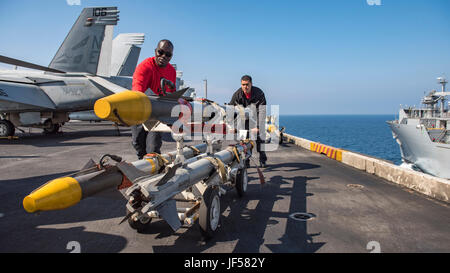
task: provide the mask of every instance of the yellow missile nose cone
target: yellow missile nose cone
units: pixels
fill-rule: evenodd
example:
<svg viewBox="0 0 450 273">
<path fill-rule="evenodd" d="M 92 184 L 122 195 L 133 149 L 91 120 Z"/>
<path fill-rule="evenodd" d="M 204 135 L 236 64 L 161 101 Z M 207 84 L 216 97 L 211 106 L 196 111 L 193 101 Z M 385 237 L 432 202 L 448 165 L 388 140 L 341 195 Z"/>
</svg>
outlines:
<svg viewBox="0 0 450 273">
<path fill-rule="evenodd" d="M 82 196 L 82 190 L 77 180 L 71 177 L 65 177 L 52 180 L 40 187 L 24 198 L 23 202 L 23 206 L 26 211 L 30 213 L 38 211 L 43 211 L 63 209 L 74 205 L 80 201 Z"/>
<path fill-rule="evenodd" d="M 95 113 L 99 118 L 106 119 L 110 116 L 113 115 L 111 108 L 111 104 L 105 99 L 101 99 L 97 100 L 94 106 L 94 109 Z"/>
<path fill-rule="evenodd" d="M 123 122 L 130 126 L 143 123 L 149 119 L 151 114 L 151 104 L 149 98 L 144 93 L 135 91 L 123 91 L 97 100 L 94 106 L 94 113 L 100 118 L 119 123 Z"/>
<path fill-rule="evenodd" d="M 37 211 L 36 207 L 36 203 L 34 199 L 32 197 L 28 196 L 24 198 L 23 202 L 23 206 L 26 211 L 30 213 L 33 213 Z"/>
</svg>

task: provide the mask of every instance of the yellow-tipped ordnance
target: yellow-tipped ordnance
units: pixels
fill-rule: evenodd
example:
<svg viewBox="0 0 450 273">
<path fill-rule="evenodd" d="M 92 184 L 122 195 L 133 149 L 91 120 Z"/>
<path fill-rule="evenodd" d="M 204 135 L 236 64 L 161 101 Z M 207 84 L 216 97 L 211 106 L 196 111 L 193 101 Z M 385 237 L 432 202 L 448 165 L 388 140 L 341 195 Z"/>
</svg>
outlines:
<svg viewBox="0 0 450 273">
<path fill-rule="evenodd" d="M 50 181 L 34 191 L 23 199 L 23 206 L 26 211 L 30 213 L 38 211 L 43 211 L 67 208 L 79 202 L 82 197 L 82 190 L 77 180 L 71 177 L 66 177 L 53 180 Z"/>
<path fill-rule="evenodd" d="M 50 181 L 35 190 L 23 199 L 23 207 L 27 212 L 32 213 L 39 211 L 46 211 L 64 209 L 73 206 L 83 199 L 101 192 L 105 190 L 113 188 L 120 189 L 127 186 L 126 177 L 119 169 L 112 168 L 99 170 L 94 168 L 90 171 L 83 170 L 79 173 L 75 174 L 71 177 L 58 178 Z M 152 175 L 157 174 L 168 163 L 172 162 L 176 158 L 177 150 L 163 155 L 149 154 L 145 159 L 136 161 L 131 163 L 135 168 L 145 173 Z M 187 159 L 194 157 L 199 154 L 207 151 L 207 144 L 203 143 L 195 146 L 182 148 L 183 154 Z"/>
<path fill-rule="evenodd" d="M 135 91 L 125 91 L 96 100 L 94 107 L 95 114 L 100 118 L 119 123 L 125 123 L 130 126 L 143 123 L 149 119 L 152 111 L 152 106 L 149 98 L 144 93 Z"/>
</svg>

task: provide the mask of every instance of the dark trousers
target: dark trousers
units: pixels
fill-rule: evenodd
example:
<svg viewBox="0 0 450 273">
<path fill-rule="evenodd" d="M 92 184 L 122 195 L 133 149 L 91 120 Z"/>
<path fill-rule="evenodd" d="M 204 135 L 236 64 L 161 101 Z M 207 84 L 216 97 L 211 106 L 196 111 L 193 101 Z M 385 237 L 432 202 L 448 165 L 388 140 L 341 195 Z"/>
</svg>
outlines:
<svg viewBox="0 0 450 273">
<path fill-rule="evenodd" d="M 256 144 L 256 149 L 259 154 L 259 159 L 260 163 L 266 163 L 267 159 L 267 157 L 265 151 L 262 151 L 261 148 L 261 144 L 265 142 L 260 138 L 259 134 L 257 135 Z M 247 122 L 246 124 L 247 134 L 247 138 L 251 137 L 250 136 L 250 133 L 248 129 L 249 127 Z"/>
<path fill-rule="evenodd" d="M 258 154 L 259 152 L 260 163 L 266 163 L 267 159 L 267 157 L 265 151 L 262 151 L 261 148 L 261 143 L 263 143 L 263 142 L 259 137 L 258 135 L 256 142 L 256 147 Z"/>
<path fill-rule="evenodd" d="M 162 144 L 162 138 L 160 132 L 156 132 L 146 131 L 142 125 L 131 126 L 132 138 L 132 144 L 135 149 L 137 153 L 138 158 L 141 159 L 148 153 L 156 153 L 160 154 L 162 152 L 160 151 Z"/>
</svg>

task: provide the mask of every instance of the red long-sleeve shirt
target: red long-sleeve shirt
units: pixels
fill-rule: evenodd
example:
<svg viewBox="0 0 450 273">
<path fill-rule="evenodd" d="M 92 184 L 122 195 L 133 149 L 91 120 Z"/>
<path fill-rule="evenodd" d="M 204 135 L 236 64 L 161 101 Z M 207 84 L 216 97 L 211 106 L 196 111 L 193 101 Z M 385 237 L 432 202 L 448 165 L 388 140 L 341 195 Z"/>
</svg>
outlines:
<svg viewBox="0 0 450 273">
<path fill-rule="evenodd" d="M 165 67 L 159 67 L 155 62 L 155 57 L 151 57 L 144 60 L 137 66 L 133 75 L 132 90 L 136 91 L 145 92 L 149 88 L 157 95 L 162 95 L 161 84 L 161 77 L 171 81 L 176 85 L 176 72 L 173 66 L 169 64 Z M 167 93 L 175 92 L 175 89 L 170 89 L 166 84 L 165 88 Z"/>
</svg>

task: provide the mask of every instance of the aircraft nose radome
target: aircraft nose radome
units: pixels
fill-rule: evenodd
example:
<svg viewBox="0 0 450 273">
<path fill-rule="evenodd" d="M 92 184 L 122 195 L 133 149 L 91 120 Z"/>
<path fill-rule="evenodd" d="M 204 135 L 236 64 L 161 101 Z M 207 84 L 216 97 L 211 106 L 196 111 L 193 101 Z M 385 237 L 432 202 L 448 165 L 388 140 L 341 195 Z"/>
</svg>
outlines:
<svg viewBox="0 0 450 273">
<path fill-rule="evenodd" d="M 151 103 L 149 98 L 144 93 L 135 91 L 124 91 L 97 100 L 94 106 L 94 113 L 100 118 L 120 123 L 124 122 L 128 125 L 135 125 L 143 123 L 149 119 L 151 114 Z"/>
<path fill-rule="evenodd" d="M 32 213 L 37 211 L 41 211 L 61 209 L 67 208 L 78 203 L 81 199 L 82 195 L 82 191 L 80 186 L 77 180 L 71 177 L 66 177 L 57 179 L 51 181 L 34 191 L 23 199 L 23 207 L 27 212 Z"/>
</svg>

